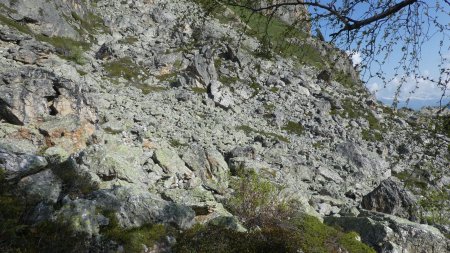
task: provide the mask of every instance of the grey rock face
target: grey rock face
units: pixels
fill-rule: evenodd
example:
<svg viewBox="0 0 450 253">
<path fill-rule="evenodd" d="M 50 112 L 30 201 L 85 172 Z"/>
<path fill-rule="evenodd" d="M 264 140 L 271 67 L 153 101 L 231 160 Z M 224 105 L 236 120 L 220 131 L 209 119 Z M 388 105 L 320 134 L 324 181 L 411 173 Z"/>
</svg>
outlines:
<svg viewBox="0 0 450 253">
<path fill-rule="evenodd" d="M 198 76 L 201 82 L 206 86 L 210 84 L 213 81 L 217 80 L 217 73 L 214 64 L 212 60 L 212 51 L 210 47 L 203 47 L 201 51 L 202 52 L 197 53 L 194 55 L 193 64 L 191 68 L 194 74 Z"/>
<path fill-rule="evenodd" d="M 109 190 L 103 190 L 95 192 L 91 195 L 98 200 L 95 202 L 98 207 L 104 210 L 115 211 L 119 223 L 123 228 L 138 227 L 147 224 L 153 224 L 163 222 L 172 224 L 182 229 L 188 228 L 193 224 L 193 220 L 195 213 L 191 208 L 181 205 L 168 202 L 162 199 L 157 195 L 150 193 L 145 189 L 133 187 L 119 187 Z"/>
<path fill-rule="evenodd" d="M 1 149 L 0 150 L 0 165 L 4 170 L 6 180 L 16 180 L 29 175 L 36 173 L 45 168 L 48 164 L 47 160 L 43 157 L 34 155 L 24 154 L 17 154 Z"/>
<path fill-rule="evenodd" d="M 376 154 L 372 152 L 368 152 L 360 147 L 354 143 L 347 142 L 336 145 L 336 151 L 343 156 L 351 166 L 355 166 L 355 168 L 359 173 L 361 177 L 374 176 L 383 177 L 386 172 L 388 168 L 388 163 Z"/>
<path fill-rule="evenodd" d="M 386 179 L 381 182 L 380 185 L 371 192 L 363 197 L 361 204 L 361 207 L 365 209 L 380 212 L 394 215 L 414 221 L 417 221 L 418 206 L 409 193 L 405 190 L 403 188 L 401 184 L 391 179 Z"/>
<path fill-rule="evenodd" d="M 83 1 L 74 0 L 66 1 L 59 0 L 55 1 L 37 0 L 32 1 L 22 0 L 11 1 L 7 0 L 0 0 L 0 3 L 16 11 L 13 15 L 13 18 L 18 21 L 26 21 L 24 22 L 35 24 L 35 29 L 37 28 L 39 32 L 50 36 L 59 36 L 76 38 L 78 33 L 62 14 L 66 15 L 66 17 L 71 17 L 73 12 L 82 17 L 88 11 Z"/>
<path fill-rule="evenodd" d="M 58 200 L 60 193 L 62 189 L 62 181 L 56 176 L 55 176 L 51 170 L 44 170 L 44 171 L 22 178 L 18 183 L 18 188 L 22 193 L 28 204 L 35 204 L 42 201 L 46 204 L 55 204 Z"/>
<path fill-rule="evenodd" d="M 439 230 L 431 226 L 418 224 L 390 215 L 371 212 L 364 212 L 357 217 L 325 217 L 326 224 L 342 227 L 346 231 L 355 231 L 359 233 L 363 242 L 367 243 L 381 253 L 407 252 L 414 253 L 433 253 L 448 252 L 450 249 L 450 242 Z"/>
<path fill-rule="evenodd" d="M 35 123 L 42 120 L 43 117 L 54 115 L 65 116 L 71 114 L 76 114 L 85 118 L 85 120 L 93 120 L 93 113 L 89 111 L 85 103 L 85 100 L 78 85 L 71 81 L 60 78 L 53 73 L 41 69 L 29 68 L 23 68 L 7 73 L 2 73 L 2 77 L 0 83 L 0 118 L 12 124 L 21 125 Z"/>
<path fill-rule="evenodd" d="M 229 170 L 228 166 L 223 157 L 217 150 L 213 149 L 204 149 L 198 146 L 193 146 L 185 153 L 184 153 L 182 158 L 186 163 L 189 168 L 194 171 L 195 174 L 202 179 L 203 185 L 205 187 L 213 190 L 219 193 L 224 193 L 228 186 L 228 180 Z"/>
</svg>

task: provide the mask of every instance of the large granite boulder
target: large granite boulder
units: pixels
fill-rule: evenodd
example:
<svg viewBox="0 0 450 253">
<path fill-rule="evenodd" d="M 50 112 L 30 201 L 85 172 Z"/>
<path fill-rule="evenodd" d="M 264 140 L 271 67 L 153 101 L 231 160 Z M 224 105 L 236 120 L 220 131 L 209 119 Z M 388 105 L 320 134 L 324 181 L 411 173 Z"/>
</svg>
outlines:
<svg viewBox="0 0 450 253">
<path fill-rule="evenodd" d="M 419 208 L 416 203 L 412 195 L 403 188 L 400 182 L 395 181 L 389 178 L 381 182 L 379 186 L 369 193 L 362 198 L 361 207 L 368 210 L 380 212 L 390 214 L 414 221 L 418 220 L 417 213 Z"/>
</svg>

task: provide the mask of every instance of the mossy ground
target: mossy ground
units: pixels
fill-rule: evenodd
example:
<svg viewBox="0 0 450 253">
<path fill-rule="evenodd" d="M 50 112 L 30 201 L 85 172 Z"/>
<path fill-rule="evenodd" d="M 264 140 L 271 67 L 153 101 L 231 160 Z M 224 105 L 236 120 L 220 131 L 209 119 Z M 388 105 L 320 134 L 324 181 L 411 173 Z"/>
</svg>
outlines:
<svg viewBox="0 0 450 253">
<path fill-rule="evenodd" d="M 265 137 L 278 141 L 287 142 L 285 143 L 290 143 L 289 139 L 279 134 L 274 133 L 270 132 L 262 131 L 254 129 L 249 126 L 245 125 L 240 125 L 242 126 L 239 126 L 235 129 L 243 131 L 247 135 L 252 133 L 257 134 L 259 134 Z"/>
<path fill-rule="evenodd" d="M 207 226 L 197 226 L 181 234 L 175 247 L 175 252 L 181 253 L 188 252 L 208 252 L 229 253 L 254 252 L 256 253 L 271 252 L 295 253 L 301 251 L 307 253 L 319 253 L 340 252 L 344 250 L 351 253 L 376 253 L 373 249 L 355 239 L 357 233 L 343 233 L 338 230 L 323 224 L 317 218 L 310 216 L 301 216 L 286 222 L 282 222 L 268 226 L 264 226 L 249 232 L 238 232 L 211 225 Z"/>
<path fill-rule="evenodd" d="M 63 58 L 74 62 L 78 64 L 85 64 L 86 61 L 83 55 L 85 51 L 89 50 L 90 46 L 88 43 L 74 40 L 69 38 L 63 37 L 49 37 L 42 35 L 36 35 L 36 38 L 41 41 L 47 42 L 55 47 L 58 54 Z"/>
<path fill-rule="evenodd" d="M 300 123 L 289 121 L 282 127 L 282 130 L 284 130 L 291 134 L 300 135 L 302 135 L 303 134 L 305 130 L 303 126 Z"/>
<path fill-rule="evenodd" d="M 110 32 L 108 27 L 104 25 L 104 22 L 102 18 L 94 13 L 90 12 L 87 13 L 84 17 L 80 17 L 76 12 L 72 12 L 71 15 L 73 19 L 79 23 L 81 29 L 77 30 L 82 34 L 95 34 L 100 32 L 101 33 L 106 33 Z"/>
<path fill-rule="evenodd" d="M 205 88 L 198 87 L 194 87 L 190 89 L 192 90 L 192 91 L 197 94 L 203 94 L 207 93 L 207 89 Z"/>
<path fill-rule="evenodd" d="M 111 77 L 122 77 L 127 80 L 131 81 L 139 79 L 139 77 L 146 73 L 145 72 L 142 67 L 133 62 L 130 57 L 124 57 L 107 62 L 104 64 L 104 68 L 108 73 Z"/>
</svg>

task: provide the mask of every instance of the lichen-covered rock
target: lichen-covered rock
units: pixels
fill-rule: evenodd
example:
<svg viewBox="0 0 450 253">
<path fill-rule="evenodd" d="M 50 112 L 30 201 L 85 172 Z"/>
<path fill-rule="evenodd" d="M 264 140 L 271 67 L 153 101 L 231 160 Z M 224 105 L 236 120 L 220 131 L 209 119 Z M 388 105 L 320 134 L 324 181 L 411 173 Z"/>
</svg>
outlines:
<svg viewBox="0 0 450 253">
<path fill-rule="evenodd" d="M 192 171 L 188 168 L 186 166 L 183 160 L 179 157 L 177 153 L 171 149 L 167 148 L 163 148 L 155 150 L 154 154 L 154 158 L 157 163 L 161 166 L 166 174 L 172 175 L 177 174 L 186 179 L 191 179 L 194 175 Z"/>
<path fill-rule="evenodd" d="M 45 170 L 38 173 L 22 178 L 18 183 L 18 188 L 28 204 L 32 205 L 42 201 L 46 204 L 56 204 L 60 195 L 62 188 L 62 181 L 56 176 L 55 176 L 51 170 Z"/>
<path fill-rule="evenodd" d="M 100 225 L 108 225 L 108 219 L 99 212 L 95 203 L 89 200 L 81 199 L 77 199 L 73 200 L 69 199 L 65 199 L 65 203 L 63 205 L 54 215 L 51 220 L 59 225 L 65 226 L 69 229 L 77 233 L 92 235 L 98 235 L 100 229 Z"/>
<path fill-rule="evenodd" d="M 33 237 L 38 224 L 59 223 L 100 243 L 97 236 L 109 222 L 117 220 L 126 236 L 157 222 L 183 229 L 194 223 L 214 222 L 234 230 L 241 230 L 225 204 L 235 191 L 233 182 L 247 172 L 255 173 L 277 187 L 279 199 L 290 200 L 294 210 L 316 216 L 330 215 L 357 216 L 362 197 L 375 189 L 391 172 L 415 188 L 414 194 L 424 196 L 420 203 L 432 206 L 422 214 L 427 216 L 441 206 L 448 207 L 447 192 L 449 168 L 448 153 L 449 137 L 435 132 L 440 128 L 427 128 L 426 122 L 436 120 L 435 114 L 409 111 L 398 113 L 380 105 L 363 87 L 347 55 L 328 43 L 311 38 L 304 40 L 289 39 L 289 51 L 267 52 L 259 36 L 250 36 L 261 29 L 253 22 L 245 23 L 233 8 L 224 8 L 224 19 L 211 16 L 195 1 L 139 0 L 127 1 L 37 0 L 0 0 L 0 64 L 0 176 L 7 179 L 5 199 L 16 195 L 30 200 L 25 216 L 15 219 L 28 224 L 21 233 L 31 232 L 31 237 L 21 237 L 17 245 Z M 393 245 L 400 250 L 410 250 L 409 226 L 378 220 L 382 237 L 388 231 Z M 401 191 L 392 190 L 398 194 L 389 212 L 401 215 L 409 208 L 401 202 Z M 296 8 L 281 8 L 274 14 L 288 22 L 296 17 Z M 106 251 L 123 242 L 106 242 L 93 251 Z M 317 78 L 322 70 L 331 72 L 325 83 Z M 413 238 L 424 238 L 419 225 L 412 233 Z M 368 231 L 362 238 L 372 237 L 383 243 L 387 241 Z M 278 20 L 275 31 L 291 28 Z M 320 61 L 321 70 L 311 66 L 311 58 Z M 45 35 L 70 36 L 80 42 Z M 284 43 L 283 38 L 268 34 L 271 39 Z M 101 31 L 105 24 L 112 29 L 106 34 Z M 430 189 L 430 197 L 419 188 Z M 296 51 L 307 53 L 303 59 Z M 448 110 L 438 116 L 448 117 Z M 442 232 L 448 231 L 441 223 Z"/>
<path fill-rule="evenodd" d="M 46 121 L 39 126 L 39 129 L 44 136 L 45 137 L 45 141 L 48 147 L 53 147 L 55 146 L 61 148 L 69 153 L 73 153 L 82 149 L 86 147 L 86 143 L 89 137 L 93 134 L 95 130 L 95 126 L 90 122 L 86 121 L 75 115 L 70 115 L 68 116 L 59 116 L 50 119 Z"/>
<path fill-rule="evenodd" d="M 30 67 L 24 67 L 8 72 L 1 73 L 2 77 L 0 81 L 0 118 L 12 124 L 20 125 L 38 123 L 44 121 L 46 117 L 54 115 L 65 116 L 70 114 L 77 115 L 82 123 L 95 121 L 95 114 L 86 104 L 86 100 L 81 92 L 80 85 L 76 84 L 72 81 L 58 77 L 53 73 L 42 69 L 38 69 Z"/>
<path fill-rule="evenodd" d="M 100 210 L 108 211 L 112 211 L 115 213 L 120 225 L 125 228 L 139 227 L 146 224 L 165 223 L 174 225 L 180 228 L 189 228 L 193 223 L 195 213 L 192 209 L 184 205 L 167 202 L 157 195 L 149 192 L 145 188 L 131 187 L 117 187 L 109 190 L 102 190 L 94 192 L 91 196 L 96 199 L 95 203 Z"/>
<path fill-rule="evenodd" d="M 135 147 L 121 144 L 118 139 L 113 136 L 104 136 L 105 145 L 91 145 L 77 155 L 71 157 L 62 163 L 54 166 L 54 170 L 61 178 L 65 180 L 68 185 L 88 191 L 99 189 L 109 188 L 115 185 L 130 184 L 134 184 L 143 187 L 148 187 L 147 183 L 148 179 L 147 174 L 142 168 L 141 158 L 143 154 L 142 149 Z"/>
<path fill-rule="evenodd" d="M 450 241 L 437 229 L 431 226 L 416 223 L 390 215 L 380 213 L 364 211 L 357 217 L 326 217 L 325 222 L 330 225 L 342 227 L 346 231 L 357 231 L 361 236 L 362 241 L 375 248 L 377 252 L 384 253 L 406 252 L 415 253 L 435 253 L 448 252 L 450 249 Z"/>
<path fill-rule="evenodd" d="M 229 170 L 228 166 L 223 157 L 217 150 L 213 149 L 204 149 L 199 146 L 192 146 L 184 153 L 182 158 L 186 163 L 189 168 L 193 170 L 196 175 L 202 179 L 203 185 L 205 187 L 219 193 L 224 193 L 228 187 L 228 182 Z"/>
</svg>

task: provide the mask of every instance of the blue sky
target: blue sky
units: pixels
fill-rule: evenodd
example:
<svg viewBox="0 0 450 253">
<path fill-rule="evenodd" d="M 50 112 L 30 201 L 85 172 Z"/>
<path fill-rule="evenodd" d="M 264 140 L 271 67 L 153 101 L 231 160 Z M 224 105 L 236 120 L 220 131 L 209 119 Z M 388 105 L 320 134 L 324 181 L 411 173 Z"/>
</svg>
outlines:
<svg viewBox="0 0 450 253">
<path fill-rule="evenodd" d="M 438 87 L 431 82 L 423 79 L 417 80 L 407 77 L 406 82 L 402 84 L 401 91 L 399 95 L 399 106 L 407 106 L 414 109 L 418 109 L 423 106 L 439 106 L 439 102 L 443 93 L 440 87 Z M 435 35 L 428 39 L 422 48 L 422 52 L 420 64 L 420 73 L 435 79 L 439 78 L 439 68 L 438 66 L 441 61 L 440 57 L 438 53 L 439 48 L 439 44 L 442 39 L 442 34 L 437 32 L 436 28 L 431 26 L 429 32 Z M 395 93 L 398 87 L 400 77 L 405 75 L 399 72 L 400 76 L 385 85 L 382 80 L 376 78 L 368 79 L 368 75 L 362 77 L 363 80 L 367 81 L 367 87 L 376 95 L 377 99 L 384 103 L 391 104 Z M 400 48 L 404 45 L 398 44 L 382 68 L 385 73 L 386 78 L 390 79 L 394 77 L 394 70 L 398 65 L 398 60 L 402 55 Z M 448 10 L 447 13 L 437 12 L 431 8 L 430 14 L 436 16 L 441 24 L 445 25 L 450 29 L 450 17 Z M 450 38 L 444 40 L 443 49 L 443 55 L 447 58 L 445 67 L 450 68 Z M 322 27 L 321 30 L 325 37 L 333 32 L 327 27 Z M 450 92 L 447 92 L 445 97 L 443 98 L 443 102 L 450 102 Z M 352 58 L 357 62 L 361 60 L 357 52 Z M 360 10 L 356 10 L 355 15 L 365 12 L 362 5 Z M 436 3 L 430 0 L 430 6 Z M 447 86 L 450 90 L 450 85 L 448 82 Z M 408 98 L 409 100 L 408 104 L 405 103 Z"/>
</svg>

